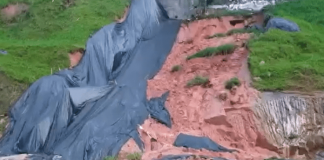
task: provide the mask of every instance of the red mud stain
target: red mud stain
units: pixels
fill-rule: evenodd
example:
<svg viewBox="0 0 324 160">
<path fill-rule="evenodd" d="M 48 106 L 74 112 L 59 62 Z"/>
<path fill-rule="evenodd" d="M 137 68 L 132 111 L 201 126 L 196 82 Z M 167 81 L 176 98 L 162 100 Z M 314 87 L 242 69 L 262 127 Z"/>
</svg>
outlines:
<svg viewBox="0 0 324 160">
<path fill-rule="evenodd" d="M 145 150 L 142 159 L 146 160 L 172 154 L 194 154 L 228 158 L 241 160 L 259 160 L 277 155 L 273 146 L 267 143 L 261 132 L 258 131 L 253 112 L 250 107 L 259 93 L 249 86 L 245 79 L 237 74 L 242 71 L 243 62 L 245 64 L 248 53 L 245 48 L 238 48 L 231 55 L 216 56 L 208 58 L 199 58 L 186 61 L 186 57 L 208 47 L 213 47 L 229 43 L 235 43 L 239 45 L 249 38 L 249 34 L 239 34 L 227 37 L 210 39 L 204 37 L 218 33 L 223 33 L 235 27 L 228 22 L 234 17 L 225 17 L 221 20 L 217 19 L 203 20 L 196 21 L 191 23 L 187 26 L 183 25 L 180 30 L 176 41 L 171 52 L 162 68 L 159 72 L 152 80 L 148 81 L 148 87 L 147 92 L 148 98 L 159 96 L 166 91 L 171 91 L 168 100 L 167 98 L 166 106 L 170 113 L 172 118 L 172 130 L 152 119 L 147 119 L 139 130 L 145 145 Z M 178 133 L 182 133 L 199 136 L 207 136 L 219 144 L 231 149 L 235 149 L 239 151 L 235 153 L 220 153 L 203 150 L 196 150 L 173 147 L 172 145 Z M 207 88 L 197 86 L 189 88 L 185 86 L 188 81 L 197 75 L 208 76 L 213 87 Z M 241 85 L 230 92 L 224 88 L 224 83 L 235 76 L 239 77 L 242 83 Z M 174 65 L 181 65 L 182 69 L 177 72 L 169 72 Z M 244 24 L 237 24 L 235 28 L 241 28 Z"/>
<path fill-rule="evenodd" d="M 8 20 L 9 20 L 22 13 L 28 11 L 29 7 L 27 4 L 22 4 L 18 3 L 16 4 L 12 4 L 8 5 L 5 7 L 1 9 L 0 14 L 3 19 Z"/>
</svg>

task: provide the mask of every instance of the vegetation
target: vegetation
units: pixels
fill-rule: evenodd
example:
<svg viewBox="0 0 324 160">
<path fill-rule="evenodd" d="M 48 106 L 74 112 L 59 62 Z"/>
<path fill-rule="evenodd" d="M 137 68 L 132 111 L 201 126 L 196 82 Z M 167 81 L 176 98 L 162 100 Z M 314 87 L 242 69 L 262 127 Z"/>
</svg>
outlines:
<svg viewBox="0 0 324 160">
<path fill-rule="evenodd" d="M 176 65 L 172 67 L 171 72 L 176 72 L 180 70 L 181 70 L 182 66 L 181 68 L 181 65 Z"/>
<path fill-rule="evenodd" d="M 217 47 L 209 47 L 194 54 L 187 57 L 187 61 L 188 60 L 196 58 L 204 57 L 208 57 L 216 55 L 224 55 L 232 53 L 235 49 L 235 45 L 233 44 L 224 44 L 226 45 L 222 45 Z"/>
<path fill-rule="evenodd" d="M 130 160 L 141 160 L 142 154 L 140 153 L 135 153 L 127 155 L 127 159 Z"/>
<path fill-rule="evenodd" d="M 117 160 L 119 158 L 113 157 L 109 156 L 111 157 L 105 157 L 104 160 Z"/>
<path fill-rule="evenodd" d="M 126 155 L 126 157 L 121 157 L 117 158 L 119 157 L 115 157 L 109 156 L 110 157 L 105 157 L 104 160 L 115 160 L 127 158 L 125 159 L 130 160 L 141 160 L 142 154 L 140 153 L 134 153 Z"/>
<path fill-rule="evenodd" d="M 206 37 L 206 39 L 211 39 L 217 37 L 226 37 L 227 35 L 223 33 L 216 33 L 216 34 L 209 36 Z"/>
<path fill-rule="evenodd" d="M 208 77 L 196 76 L 196 77 L 189 81 L 188 80 L 187 87 L 190 87 L 198 85 L 204 85 L 208 83 L 209 82 L 209 78 Z"/>
<path fill-rule="evenodd" d="M 302 31 L 298 32 L 287 32 L 275 29 L 272 29 L 265 33 L 255 38 L 249 42 L 250 56 L 249 62 L 252 75 L 261 79 L 253 83 L 256 88 L 260 90 L 302 90 L 307 91 L 324 89 L 324 53 L 323 55 L 324 49 L 324 22 L 322 18 L 324 15 L 324 11 L 319 7 L 324 5 L 324 1 L 310 0 L 305 1 L 301 0 L 296 0 L 280 4 L 275 7 L 270 7 L 267 11 L 275 16 L 282 17 L 293 21 L 297 23 Z M 263 61 L 265 63 L 259 63 Z"/>
<path fill-rule="evenodd" d="M 258 30 L 253 28 L 240 28 L 238 29 L 233 29 L 227 32 L 226 35 L 229 36 L 234 34 L 243 33 L 253 33 L 257 35 L 258 35 L 262 32 Z"/>
<path fill-rule="evenodd" d="M 90 34 L 101 28 L 101 27 L 110 23 L 114 20 L 115 16 L 121 15 L 126 4 L 128 3 L 127 0 L 95 0 L 89 1 L 69 0 L 74 3 L 66 6 L 67 0 L 15 0 L 0 0 L 0 9 L 8 4 L 18 2 L 24 2 L 30 6 L 29 11 L 21 15 L 10 21 L 0 21 L 0 49 L 6 50 L 9 54 L 5 55 L 0 55 L 0 70 L 4 72 L 9 78 L 20 82 L 29 84 L 42 76 L 50 74 L 51 70 L 56 71 L 60 68 L 64 68 L 68 66 L 67 51 L 75 47 L 83 46 Z"/>
<path fill-rule="evenodd" d="M 235 86 L 240 86 L 241 84 L 241 83 L 237 77 L 233 77 L 235 78 L 231 78 L 230 80 L 226 81 L 225 86 L 226 89 L 230 90 L 231 89 Z"/>
<path fill-rule="evenodd" d="M 262 32 L 258 30 L 253 28 L 240 28 L 238 29 L 234 29 L 230 30 L 227 32 L 225 33 L 227 34 L 221 33 L 217 33 L 213 35 L 206 37 L 206 39 L 211 39 L 217 37 L 224 37 L 229 36 L 234 34 L 243 33 L 253 33 L 257 35 L 258 35 Z"/>
</svg>

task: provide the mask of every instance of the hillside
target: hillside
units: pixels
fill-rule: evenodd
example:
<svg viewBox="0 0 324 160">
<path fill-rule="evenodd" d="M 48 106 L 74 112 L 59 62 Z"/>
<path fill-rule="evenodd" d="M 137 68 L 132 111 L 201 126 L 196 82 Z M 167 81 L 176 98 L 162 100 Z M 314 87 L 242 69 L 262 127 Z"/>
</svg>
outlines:
<svg viewBox="0 0 324 160">
<path fill-rule="evenodd" d="M 113 21 L 115 17 L 122 14 L 128 0 L 96 0 L 92 1 L 74 0 L 53 0 L 48 1 L 40 0 L 2 0 L 0 3 L 0 9 L 9 4 L 16 2 L 26 3 L 29 7 L 28 12 L 22 14 L 10 21 L 1 21 L 0 26 L 0 49 L 5 50 L 9 53 L 4 56 L 0 55 L 0 69 L 9 77 L 14 80 L 24 83 L 31 83 L 42 76 L 50 74 L 51 70 L 56 71 L 60 68 L 64 68 L 68 66 L 67 51 L 78 46 L 83 47 L 90 34 Z"/>
<path fill-rule="evenodd" d="M 41 77 L 53 73 L 58 70 L 69 66 L 68 57 L 68 50 L 78 47 L 83 47 L 90 34 L 104 26 L 114 21 L 115 17 L 121 16 L 128 1 L 126 0 L 94 0 L 90 1 L 78 0 L 50 0 L 46 1 L 42 0 L 0 0 L 0 8 L 5 8 L 9 5 L 24 4 L 28 4 L 28 11 L 21 14 L 11 19 L 6 19 L 2 14 L 0 22 L 0 50 L 5 50 L 8 54 L 4 55 L 0 54 L 0 115 L 4 115 L 7 111 L 10 104 L 14 102 L 17 98 L 26 88 L 30 84 Z M 0 132 L 3 130 L 4 124 L 0 124 Z"/>
<path fill-rule="evenodd" d="M 260 90 L 283 90 L 316 91 L 324 89 L 324 70 L 322 69 L 324 66 L 324 44 L 323 46 L 324 38 L 324 22 L 322 19 L 324 12 L 321 7 L 324 3 L 324 1 L 310 0 L 305 1 L 301 0 L 290 2 L 280 4 L 273 8 L 268 8 L 268 12 L 275 16 L 286 18 L 296 22 L 302 31 L 297 33 L 292 33 L 279 30 L 272 30 L 251 41 L 249 45 L 250 49 L 250 62 L 252 75 L 261 79 L 253 83 L 255 87 Z"/>
<path fill-rule="evenodd" d="M 265 8 L 265 14 L 288 19 L 298 23 L 301 32 L 288 32 L 276 29 L 272 29 L 262 34 L 256 34 L 247 30 L 242 30 L 245 21 L 236 16 L 216 17 L 209 16 L 183 24 L 180 29 L 177 39 L 170 54 L 158 74 L 152 79 L 148 81 L 147 97 L 157 97 L 167 91 L 171 91 L 166 103 L 166 108 L 170 111 L 173 127 L 169 129 L 150 118 L 146 120 L 139 131 L 147 149 L 143 155 L 144 159 L 155 158 L 168 153 L 180 154 L 188 153 L 237 159 L 265 159 L 273 156 L 282 158 L 283 154 L 273 143 L 269 143 L 263 132 L 258 129 L 258 120 L 254 120 L 253 105 L 260 92 L 267 91 L 303 91 L 308 92 L 324 90 L 324 44 L 324 25 L 322 5 L 324 1 L 314 0 L 298 0 Z M 15 5 L 17 1 L 28 6 L 28 10 L 10 20 L 3 16 L 0 22 L 0 50 L 5 50 L 8 54 L 0 54 L 0 133 L 4 130 L 7 120 L 2 118 L 7 113 L 9 105 L 18 97 L 27 86 L 43 76 L 48 75 L 60 69 L 68 67 L 68 51 L 77 47 L 83 47 L 89 36 L 102 27 L 112 22 L 123 13 L 125 7 L 129 0 L 94 0 L 90 1 L 80 0 L 1 0 L 0 8 L 4 8 L 9 4 Z M 184 132 L 201 136 L 207 136 L 228 148 L 237 149 L 239 153 L 219 153 L 202 150 L 186 150 L 172 145 L 177 134 Z M 133 143 L 123 154 L 127 155 L 135 150 L 139 152 Z M 237 24 L 232 26 L 231 21 L 241 21 Z M 252 78 L 252 86 L 248 85 Z M 229 82 L 233 85 L 228 87 Z M 249 77 L 249 70 L 252 77 Z"/>
</svg>

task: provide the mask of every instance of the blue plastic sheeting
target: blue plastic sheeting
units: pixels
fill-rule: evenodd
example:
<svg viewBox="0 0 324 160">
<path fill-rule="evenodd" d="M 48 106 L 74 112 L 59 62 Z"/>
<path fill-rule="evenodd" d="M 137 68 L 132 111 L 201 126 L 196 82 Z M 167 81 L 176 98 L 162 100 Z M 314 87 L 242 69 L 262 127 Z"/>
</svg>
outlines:
<svg viewBox="0 0 324 160">
<path fill-rule="evenodd" d="M 174 146 L 179 147 L 183 147 L 197 149 L 206 149 L 211 151 L 222 152 L 232 152 L 236 150 L 231 150 L 224 147 L 216 143 L 209 138 L 207 137 L 200 137 L 184 134 L 183 135 L 182 133 L 178 135 L 174 143 Z"/>
<path fill-rule="evenodd" d="M 143 145 L 137 130 L 138 124 L 142 124 L 149 114 L 158 120 L 170 126 L 170 117 L 168 112 L 164 107 L 164 101 L 167 95 L 149 100 L 146 97 L 147 80 L 153 77 L 160 69 L 172 47 L 182 21 L 169 19 L 162 7 L 154 0 L 133 0 L 126 20 L 120 24 L 114 23 L 102 28 L 87 41 L 85 54 L 79 65 L 70 70 L 66 69 L 51 75 L 43 77 L 33 83 L 11 108 L 10 113 L 10 124 L 0 143 L 0 155 L 7 155 L 25 153 L 34 154 L 61 155 L 62 159 L 73 160 L 93 160 L 102 159 L 107 156 L 116 156 L 124 144 L 132 137 L 142 150 Z"/>
<path fill-rule="evenodd" d="M 6 55 L 7 53 L 8 55 L 8 52 L 4 50 L 1 50 L 0 48 L 0 54 Z"/>
<path fill-rule="evenodd" d="M 278 29 L 290 32 L 296 32 L 300 31 L 299 26 L 294 22 L 281 18 L 272 18 L 267 22 L 266 29 L 267 30 L 268 30 L 272 28 L 274 29 Z"/>
</svg>

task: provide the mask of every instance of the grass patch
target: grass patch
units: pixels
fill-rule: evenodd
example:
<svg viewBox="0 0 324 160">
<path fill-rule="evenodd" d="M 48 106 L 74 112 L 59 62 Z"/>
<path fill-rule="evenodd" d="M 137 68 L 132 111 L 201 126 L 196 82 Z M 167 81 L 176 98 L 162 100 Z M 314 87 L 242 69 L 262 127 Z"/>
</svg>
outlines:
<svg viewBox="0 0 324 160">
<path fill-rule="evenodd" d="M 0 21 L 0 49 L 6 50 L 9 54 L 5 55 L 0 55 L 0 69 L 10 78 L 17 81 L 28 84 L 33 82 L 42 76 L 50 74 L 51 68 L 55 71 L 59 68 L 63 68 L 68 67 L 68 62 L 67 51 L 78 46 L 83 46 L 91 33 L 112 22 L 116 16 L 121 15 L 128 0 L 95 0 L 89 1 L 79 0 L 75 0 L 73 5 L 67 6 L 65 0 L 57 0 L 53 1 L 49 0 L 0 0 L 0 9 L 10 3 L 21 2 L 28 4 L 30 7 L 28 12 L 20 15 L 10 22 Z"/>
<path fill-rule="evenodd" d="M 250 33 L 252 33 L 256 35 L 260 35 L 262 32 L 254 28 L 237 28 L 239 29 L 234 29 L 230 30 L 224 34 L 225 33 L 217 33 L 213 35 L 205 37 L 207 38 L 205 39 L 211 39 L 217 37 L 223 37 L 230 36 L 234 34 Z"/>
<path fill-rule="evenodd" d="M 231 89 L 235 86 L 240 86 L 241 84 L 241 83 L 237 77 L 233 77 L 235 78 L 231 78 L 230 80 L 226 81 L 225 86 L 226 89 L 230 90 Z"/>
<path fill-rule="evenodd" d="M 204 85 L 208 83 L 209 82 L 209 78 L 208 77 L 196 76 L 196 77 L 189 81 L 188 81 L 186 86 L 189 87 L 191 87 L 199 85 Z"/>
<path fill-rule="evenodd" d="M 254 87 L 260 90 L 299 90 L 303 91 L 322 90 L 324 89 L 324 36 L 324 20 L 321 18 L 324 16 L 324 12 L 320 6 L 324 5 L 324 1 L 310 0 L 306 1 L 300 0 L 282 3 L 278 5 L 270 10 L 273 15 L 289 19 L 297 23 L 302 31 L 298 32 L 287 32 L 275 29 L 271 29 L 267 32 L 250 41 L 248 46 L 250 50 L 250 56 L 249 60 L 251 73 L 255 77 L 259 77 L 262 79 L 253 83 Z M 260 65 L 261 60 L 265 62 L 264 64 Z"/>
<path fill-rule="evenodd" d="M 204 57 L 208 57 L 216 55 L 224 55 L 232 53 L 235 49 L 235 45 L 233 44 L 224 44 L 226 45 L 222 45 L 217 47 L 209 47 L 194 54 L 187 57 L 187 61 L 188 60 L 196 58 Z"/>
<path fill-rule="evenodd" d="M 104 160 L 118 160 L 118 158 L 117 157 L 113 157 L 109 156 L 110 157 L 105 157 Z"/>
<path fill-rule="evenodd" d="M 239 28 L 237 29 L 233 29 L 228 31 L 226 34 L 228 36 L 235 34 L 249 33 L 253 33 L 257 35 L 258 35 L 262 32 L 258 30 L 253 28 Z"/>
<path fill-rule="evenodd" d="M 206 37 L 206 39 L 211 39 L 216 37 L 220 37 L 218 38 L 222 37 L 226 37 L 226 34 L 220 33 L 216 33 L 216 34 L 209 36 Z"/>
<path fill-rule="evenodd" d="M 176 65 L 172 67 L 171 72 L 176 72 L 180 70 L 181 70 L 182 66 L 181 68 L 181 65 Z"/>
<path fill-rule="evenodd" d="M 141 160 L 142 154 L 140 153 L 135 153 L 127 155 L 126 159 L 127 157 L 127 160 Z"/>
</svg>

